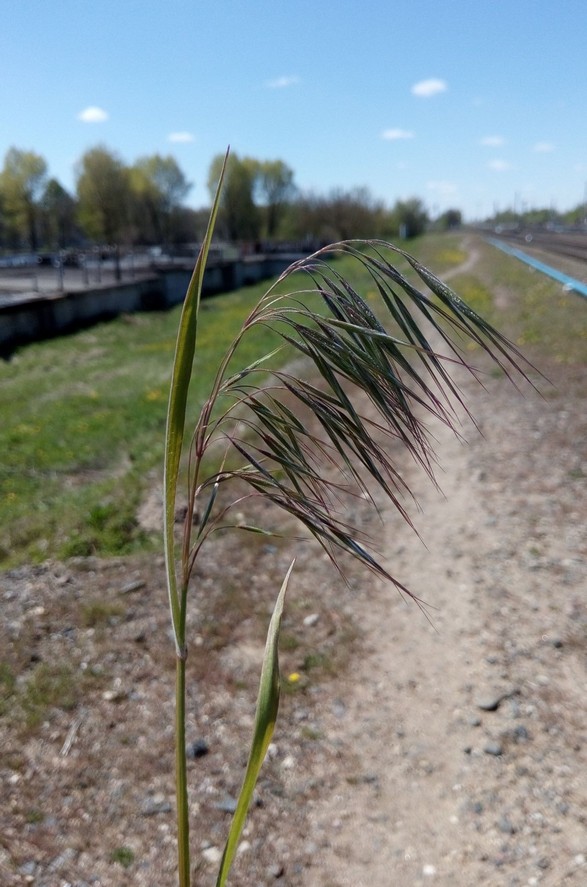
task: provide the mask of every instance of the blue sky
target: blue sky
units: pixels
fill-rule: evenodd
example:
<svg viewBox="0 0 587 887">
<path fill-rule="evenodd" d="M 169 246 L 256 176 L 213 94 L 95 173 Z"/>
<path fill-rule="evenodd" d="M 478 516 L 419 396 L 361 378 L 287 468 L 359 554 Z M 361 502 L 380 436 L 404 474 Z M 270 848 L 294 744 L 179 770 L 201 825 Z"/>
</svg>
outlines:
<svg viewBox="0 0 587 887">
<path fill-rule="evenodd" d="M 507 206 L 571 208 L 584 200 L 587 180 L 587 2 L 581 0 L 387 0 L 289 2 L 257 0 L 56 0 L 0 0 L 0 159 L 10 146 L 36 150 L 46 158 L 51 173 L 72 191 L 75 183 L 75 164 L 85 150 L 102 142 L 128 162 L 152 153 L 173 154 L 194 186 L 188 201 L 195 207 L 207 204 L 206 174 L 212 157 L 230 145 L 237 154 L 285 161 L 294 171 L 299 188 L 323 192 L 335 187 L 365 186 L 390 205 L 396 200 L 418 195 L 433 213 L 456 205 L 471 219 Z"/>
</svg>

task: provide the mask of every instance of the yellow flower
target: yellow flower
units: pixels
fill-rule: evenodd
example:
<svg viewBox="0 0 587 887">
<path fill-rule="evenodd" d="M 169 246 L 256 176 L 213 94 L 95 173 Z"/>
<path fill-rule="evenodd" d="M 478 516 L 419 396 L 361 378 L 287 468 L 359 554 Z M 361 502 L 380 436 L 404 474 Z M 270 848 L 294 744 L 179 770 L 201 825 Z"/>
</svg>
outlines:
<svg viewBox="0 0 587 887">
<path fill-rule="evenodd" d="M 288 677 L 288 681 L 291 683 L 297 683 L 300 679 L 300 674 L 296 672 L 291 672 Z"/>
</svg>

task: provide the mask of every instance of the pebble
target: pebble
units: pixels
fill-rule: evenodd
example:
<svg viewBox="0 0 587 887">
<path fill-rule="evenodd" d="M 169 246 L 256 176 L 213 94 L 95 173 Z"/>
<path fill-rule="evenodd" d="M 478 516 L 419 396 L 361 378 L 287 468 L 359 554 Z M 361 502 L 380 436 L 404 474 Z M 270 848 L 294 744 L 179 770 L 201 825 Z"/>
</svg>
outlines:
<svg viewBox="0 0 587 887">
<path fill-rule="evenodd" d="M 338 718 L 344 717 L 346 713 L 346 705 L 342 699 L 336 699 L 332 702 L 332 706 L 331 706 L 333 714 Z"/>
<path fill-rule="evenodd" d="M 502 694 L 489 696 L 480 698 L 476 701 L 476 707 L 484 711 L 496 711 L 499 707 L 502 701 L 506 698 L 504 694 Z"/>
<path fill-rule="evenodd" d="M 56 857 L 52 861 L 49 866 L 49 870 L 54 871 L 58 871 L 65 866 L 71 864 L 76 855 L 76 851 L 71 847 L 66 849 Z"/>
<path fill-rule="evenodd" d="M 146 584 L 145 580 L 141 579 L 136 579 L 128 582 L 120 588 L 120 593 L 126 594 L 145 588 Z"/>
<path fill-rule="evenodd" d="M 320 617 L 318 613 L 312 613 L 305 617 L 302 624 L 306 627 L 311 627 L 315 626 L 318 622 Z"/>
<path fill-rule="evenodd" d="M 107 690 L 102 693 L 102 697 L 105 701 L 114 702 L 119 702 L 127 698 L 127 694 L 126 690 L 118 688 L 114 688 L 116 689 Z"/>
<path fill-rule="evenodd" d="M 222 851 L 218 848 L 214 846 L 206 847 L 202 852 L 202 856 L 209 864 L 215 864 L 219 863 L 222 857 Z"/>
<path fill-rule="evenodd" d="M 486 743 L 483 750 L 486 754 L 494 756 L 501 756 L 503 753 L 503 748 L 501 744 L 494 741 L 490 741 Z"/>
<path fill-rule="evenodd" d="M 431 864 L 427 864 L 423 866 L 422 872 L 424 876 L 435 876 L 437 871 L 435 866 Z"/>
<path fill-rule="evenodd" d="M 146 798 L 141 808 L 141 814 L 144 816 L 149 816 L 171 812 L 172 808 L 170 803 L 165 800 L 164 796 L 160 794 L 157 794 L 153 796 Z"/>
<path fill-rule="evenodd" d="M 228 795 L 226 795 L 214 806 L 219 810 L 230 813 L 234 813 L 236 809 L 237 805 L 236 799 Z"/>
<path fill-rule="evenodd" d="M 508 817 L 504 815 L 500 818 L 498 822 L 498 826 L 499 830 L 505 834 L 509 834 L 511 835 L 515 834 L 516 830 L 515 826 L 511 822 Z"/>
<path fill-rule="evenodd" d="M 195 759 L 203 757 L 209 753 L 209 747 L 207 743 L 204 739 L 198 739 L 188 745 L 187 752 L 187 758 Z"/>
<path fill-rule="evenodd" d="M 520 742 L 525 742 L 530 739 L 530 735 L 527 729 L 524 725 L 518 725 L 513 732 L 514 740 L 519 743 Z"/>
</svg>

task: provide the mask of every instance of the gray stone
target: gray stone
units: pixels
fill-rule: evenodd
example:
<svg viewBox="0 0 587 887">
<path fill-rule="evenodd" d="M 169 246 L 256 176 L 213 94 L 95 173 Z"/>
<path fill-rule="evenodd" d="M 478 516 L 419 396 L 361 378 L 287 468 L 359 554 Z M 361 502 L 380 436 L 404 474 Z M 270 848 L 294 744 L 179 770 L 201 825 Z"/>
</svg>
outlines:
<svg viewBox="0 0 587 887">
<path fill-rule="evenodd" d="M 498 826 L 499 830 L 505 834 L 513 835 L 516 831 L 515 826 L 511 822 L 509 818 L 506 815 L 502 816 L 498 822 Z"/>
<path fill-rule="evenodd" d="M 235 812 L 237 805 L 237 801 L 232 796 L 226 795 L 215 805 L 216 809 L 217 809 L 231 814 Z"/>
<path fill-rule="evenodd" d="M 126 594 L 142 589 L 146 584 L 145 580 L 139 579 L 131 580 L 121 587 L 120 591 L 122 594 Z"/>
<path fill-rule="evenodd" d="M 504 698 L 504 694 L 497 694 L 479 698 L 475 703 L 478 708 L 484 711 L 496 711 L 499 707 Z"/>
<path fill-rule="evenodd" d="M 206 741 L 200 738 L 189 744 L 187 750 L 187 757 L 190 758 L 195 759 L 203 757 L 209 753 L 209 747 Z"/>
<path fill-rule="evenodd" d="M 155 795 L 156 796 L 146 798 L 142 805 L 140 813 L 144 816 L 149 816 L 171 812 L 172 808 L 171 804 L 165 800 L 163 796 L 159 794 Z"/>
</svg>

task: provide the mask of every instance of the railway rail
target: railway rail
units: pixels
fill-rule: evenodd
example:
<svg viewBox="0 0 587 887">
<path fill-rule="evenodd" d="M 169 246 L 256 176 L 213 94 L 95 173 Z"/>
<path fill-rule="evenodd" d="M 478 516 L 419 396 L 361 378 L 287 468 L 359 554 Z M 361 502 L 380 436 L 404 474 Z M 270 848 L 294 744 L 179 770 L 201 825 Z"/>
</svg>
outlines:
<svg viewBox="0 0 587 887">
<path fill-rule="evenodd" d="M 544 253 L 560 256 L 587 263 L 587 232 L 553 232 L 522 229 L 518 231 L 504 232 L 493 232 L 492 237 L 496 240 L 502 240 L 522 250 L 538 250 Z"/>
</svg>

